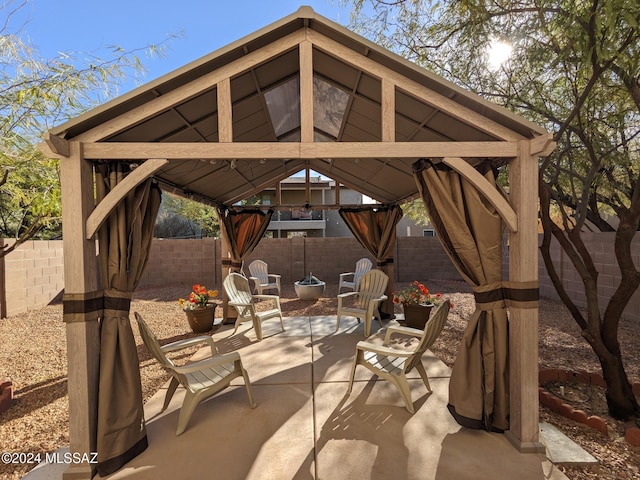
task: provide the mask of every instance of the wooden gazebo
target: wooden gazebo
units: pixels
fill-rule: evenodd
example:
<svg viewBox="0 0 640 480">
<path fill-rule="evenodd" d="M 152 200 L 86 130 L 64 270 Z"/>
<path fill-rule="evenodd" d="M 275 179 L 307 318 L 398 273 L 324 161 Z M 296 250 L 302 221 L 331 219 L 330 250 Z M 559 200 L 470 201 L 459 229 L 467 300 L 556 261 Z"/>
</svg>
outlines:
<svg viewBox="0 0 640 480">
<path fill-rule="evenodd" d="M 212 205 L 229 207 L 302 170 L 319 172 L 376 200 L 381 205 L 398 205 L 421 195 L 413 165 L 421 158 L 450 168 L 475 188 L 499 214 L 509 231 L 509 285 L 526 285 L 530 291 L 538 279 L 537 193 L 538 157 L 548 155 L 554 146 L 547 131 L 462 89 L 322 17 L 306 6 L 294 14 L 49 131 L 46 140 L 46 153 L 60 159 L 62 189 L 65 278 L 65 319 L 67 329 L 71 451 L 88 452 L 96 450 L 100 341 L 100 321 L 106 308 L 103 298 L 104 280 L 100 280 L 100 258 L 108 253 L 99 233 L 139 186 L 150 180 L 164 190 Z M 538 308 L 513 302 L 509 307 L 510 441 L 522 451 L 538 451 Z M 97 166 L 115 163 L 126 166 L 116 185 L 102 193 L 96 191 Z M 509 164 L 509 190 L 507 198 L 477 170 L 480 165 L 498 167 Z M 69 471 L 90 478 L 90 465 L 73 465 Z M 334 206 L 307 206 L 338 209 L 339 195 Z M 269 208 L 292 208 L 277 202 Z"/>
</svg>

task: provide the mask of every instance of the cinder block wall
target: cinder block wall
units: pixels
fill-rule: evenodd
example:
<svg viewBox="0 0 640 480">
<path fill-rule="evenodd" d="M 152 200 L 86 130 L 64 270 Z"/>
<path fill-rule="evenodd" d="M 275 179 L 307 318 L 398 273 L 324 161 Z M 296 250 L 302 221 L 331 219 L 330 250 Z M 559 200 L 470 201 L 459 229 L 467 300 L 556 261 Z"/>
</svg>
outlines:
<svg viewBox="0 0 640 480">
<path fill-rule="evenodd" d="M 283 282 L 292 283 L 311 273 L 328 282 L 337 282 L 340 272 L 352 271 L 358 258 L 367 257 L 374 261 L 373 257 L 352 237 L 334 238 L 307 238 L 298 237 L 286 239 L 263 239 L 255 250 L 245 261 L 245 266 L 255 259 L 262 259 L 269 263 L 270 271 L 281 274 Z M 7 308 L 0 312 L 0 317 L 42 307 L 61 295 L 64 286 L 62 241 L 31 241 L 24 244 L 0 261 L 0 268 L 4 268 L 4 287 Z M 153 242 L 147 267 L 139 286 L 161 285 L 171 283 L 203 283 L 211 288 L 221 288 L 221 240 L 208 238 L 199 240 L 181 239 L 157 239 Z M 433 279 L 461 279 L 436 237 L 398 237 L 396 246 L 395 269 L 396 281 L 404 282 Z M 585 233 L 583 238 L 589 251 L 593 252 L 598 272 L 600 303 L 603 310 L 616 287 L 620 275 L 613 249 L 615 233 Z M 582 282 L 571 264 L 554 240 L 552 246 L 552 255 L 571 298 L 581 307 L 586 305 Z M 540 256 L 540 288 L 542 298 L 558 298 Z M 640 321 L 640 291 L 636 293 L 625 311 L 624 318 Z M 632 253 L 636 267 L 640 269 L 640 238 L 636 238 L 632 246 Z M 505 247 L 505 260 L 509 255 Z"/>
<path fill-rule="evenodd" d="M 583 233 L 582 238 L 587 249 L 592 255 L 598 274 L 598 289 L 599 305 L 603 313 L 619 282 L 620 273 L 615 256 L 614 247 L 615 232 L 604 232 L 602 233 Z M 551 248 L 552 256 L 560 277 L 571 299 L 580 307 L 586 307 L 586 300 L 583 283 L 575 268 L 554 239 Z M 550 280 L 541 255 L 539 255 L 539 272 L 541 296 L 549 298 L 559 298 Z M 640 289 L 633 296 L 624 313 L 622 318 L 640 321 Z M 631 252 L 636 269 L 640 269 L 640 239 L 637 234 L 631 246 Z"/>
<path fill-rule="evenodd" d="M 6 312 L 0 312 L 0 317 L 36 309 L 48 304 L 54 299 L 60 296 L 64 288 L 63 245 L 62 241 L 27 241 L 0 261 L 0 268 L 4 265 Z M 4 244 L 11 244 L 14 240 L 6 239 Z"/>
<path fill-rule="evenodd" d="M 212 238 L 205 238 L 201 239 L 153 239 L 150 254 L 147 265 L 139 286 L 163 285 L 172 283 L 203 284 L 210 288 L 217 288 L 217 285 L 221 285 L 220 274 L 220 240 Z"/>
</svg>

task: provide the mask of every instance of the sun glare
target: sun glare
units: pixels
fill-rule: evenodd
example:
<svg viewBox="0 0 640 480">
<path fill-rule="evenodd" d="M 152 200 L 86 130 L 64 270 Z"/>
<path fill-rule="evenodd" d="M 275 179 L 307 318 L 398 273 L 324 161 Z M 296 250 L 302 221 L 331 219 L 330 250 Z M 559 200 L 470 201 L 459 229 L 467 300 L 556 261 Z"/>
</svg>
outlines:
<svg viewBox="0 0 640 480">
<path fill-rule="evenodd" d="M 509 43 L 503 41 L 493 40 L 490 44 L 488 48 L 488 63 L 489 67 L 493 70 L 497 70 L 510 58 L 513 48 Z"/>
</svg>

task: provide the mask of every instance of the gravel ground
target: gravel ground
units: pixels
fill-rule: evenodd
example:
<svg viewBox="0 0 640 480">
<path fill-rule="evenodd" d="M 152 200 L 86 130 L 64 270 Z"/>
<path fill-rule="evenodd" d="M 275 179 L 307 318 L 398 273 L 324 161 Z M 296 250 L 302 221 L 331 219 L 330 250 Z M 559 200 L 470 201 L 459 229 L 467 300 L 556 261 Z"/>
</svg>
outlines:
<svg viewBox="0 0 640 480">
<path fill-rule="evenodd" d="M 66 341 L 61 304 L 54 304 L 38 310 L 0 320 L 0 379 L 10 376 L 16 389 L 13 407 L 0 415 L 0 452 L 46 453 L 68 444 L 68 417 Z M 607 420 L 611 433 L 606 437 L 583 425 L 541 408 L 540 421 L 552 423 L 599 460 L 598 466 L 565 468 L 565 474 L 571 479 L 585 480 L 595 478 L 607 480 L 640 479 L 640 448 L 629 446 L 623 439 L 625 427 L 636 424 L 614 421 L 602 408 L 602 402 L 594 402 L 593 406 L 580 407 Z M 601 372 L 597 358 L 580 335 L 578 328 L 560 303 L 546 300 L 540 306 L 539 368 L 563 368 L 575 371 Z M 190 290 L 189 285 L 168 285 L 162 287 L 141 289 L 136 292 L 131 311 L 139 311 L 164 343 L 192 336 L 176 300 L 187 295 Z M 427 285 L 431 291 L 439 291 L 450 296 L 454 306 L 444 331 L 432 350 L 443 362 L 452 366 L 466 322 L 473 311 L 474 302 L 467 286 L 461 282 L 429 281 Z M 285 315 L 309 315 L 334 314 L 336 310 L 336 287 L 328 287 L 323 297 L 316 302 L 304 302 L 297 299 L 292 288 L 287 286 L 282 291 L 282 306 Z M 640 382 L 640 340 L 637 334 L 637 325 L 622 321 L 619 336 L 628 376 L 632 381 Z M 140 361 L 144 399 L 150 398 L 169 377 L 148 354 L 134 327 Z M 25 474 L 33 465 L 6 465 L 0 462 L 0 478 L 15 480 Z"/>
</svg>

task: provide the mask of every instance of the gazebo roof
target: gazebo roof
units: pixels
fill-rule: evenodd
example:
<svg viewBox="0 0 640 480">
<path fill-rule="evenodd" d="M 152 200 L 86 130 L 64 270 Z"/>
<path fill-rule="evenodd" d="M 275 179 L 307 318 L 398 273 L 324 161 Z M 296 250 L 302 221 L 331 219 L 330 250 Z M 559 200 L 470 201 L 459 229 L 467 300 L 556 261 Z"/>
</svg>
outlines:
<svg viewBox="0 0 640 480">
<path fill-rule="evenodd" d="M 418 148 L 413 154 L 404 152 L 402 157 L 390 156 L 376 142 L 485 142 L 527 139 L 546 133 L 543 129 L 501 107 L 497 106 L 390 52 L 316 13 L 309 7 L 301 7 L 298 11 L 256 32 L 94 109 L 51 130 L 50 136 L 86 142 L 187 143 L 191 145 L 212 142 L 254 143 L 254 148 L 243 154 L 233 151 L 228 155 L 197 150 L 179 162 L 169 162 L 154 173 L 163 188 L 210 203 L 233 204 L 306 168 L 319 172 L 382 203 L 400 203 L 415 196 L 417 191 L 411 168 L 413 162 L 427 153 Z M 301 60 L 300 47 L 303 43 L 312 44 L 313 144 L 324 142 L 358 142 L 370 150 L 356 152 L 347 145 L 325 151 L 303 152 L 296 142 L 301 142 Z M 229 78 L 231 109 L 230 138 L 220 139 L 220 79 Z M 384 108 L 382 85 L 387 80 L 394 85 L 393 138 L 383 138 L 382 112 Z M 153 150 L 158 158 L 169 158 L 181 149 L 173 150 Z M 280 153 L 273 147 L 273 142 L 289 142 Z M 128 151 L 120 159 L 135 159 Z"/>
</svg>

